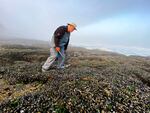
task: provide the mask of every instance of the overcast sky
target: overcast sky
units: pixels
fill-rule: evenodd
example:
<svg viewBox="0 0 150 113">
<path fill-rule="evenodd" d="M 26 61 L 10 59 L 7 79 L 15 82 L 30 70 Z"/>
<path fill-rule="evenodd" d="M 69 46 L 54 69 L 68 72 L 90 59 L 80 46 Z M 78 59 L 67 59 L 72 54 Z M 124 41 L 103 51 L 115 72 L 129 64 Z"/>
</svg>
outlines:
<svg viewBox="0 0 150 113">
<path fill-rule="evenodd" d="M 84 46 L 96 48 L 100 47 L 110 49 L 110 50 L 115 49 L 117 52 L 121 47 L 123 48 L 127 47 L 128 48 L 137 49 L 145 52 L 143 53 L 139 51 L 135 54 L 141 53 L 139 54 L 150 55 L 150 31 L 149 33 L 150 27 L 150 0 L 94 0 L 90 1 L 86 0 L 0 0 L 0 32 L 1 34 L 13 37 L 24 38 L 45 40 L 48 41 L 51 37 L 55 29 L 60 25 L 64 25 L 69 22 L 76 22 L 78 31 L 72 33 L 71 40 L 71 44 Z"/>
</svg>

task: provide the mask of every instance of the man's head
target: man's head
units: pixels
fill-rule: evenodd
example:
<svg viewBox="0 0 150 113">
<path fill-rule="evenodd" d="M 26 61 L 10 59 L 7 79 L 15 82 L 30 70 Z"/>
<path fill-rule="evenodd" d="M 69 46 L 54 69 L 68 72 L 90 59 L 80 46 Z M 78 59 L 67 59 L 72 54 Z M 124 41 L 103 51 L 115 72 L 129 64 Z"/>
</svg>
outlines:
<svg viewBox="0 0 150 113">
<path fill-rule="evenodd" d="M 77 29 L 75 28 L 77 27 L 76 24 L 72 23 L 68 23 L 67 28 L 68 32 L 72 32 Z"/>
</svg>

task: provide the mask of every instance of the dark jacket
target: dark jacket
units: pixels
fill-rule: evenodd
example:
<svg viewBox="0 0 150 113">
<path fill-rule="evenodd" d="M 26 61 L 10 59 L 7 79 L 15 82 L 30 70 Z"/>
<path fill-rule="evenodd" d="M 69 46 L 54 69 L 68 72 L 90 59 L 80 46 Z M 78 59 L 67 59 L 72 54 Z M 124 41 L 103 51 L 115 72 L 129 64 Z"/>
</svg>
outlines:
<svg viewBox="0 0 150 113">
<path fill-rule="evenodd" d="M 63 45 L 65 49 L 66 50 L 68 46 L 69 42 L 70 33 L 67 31 L 67 26 L 62 26 L 58 27 L 54 33 L 54 42 L 56 47 L 60 47 L 62 44 L 59 43 L 63 43 Z"/>
</svg>

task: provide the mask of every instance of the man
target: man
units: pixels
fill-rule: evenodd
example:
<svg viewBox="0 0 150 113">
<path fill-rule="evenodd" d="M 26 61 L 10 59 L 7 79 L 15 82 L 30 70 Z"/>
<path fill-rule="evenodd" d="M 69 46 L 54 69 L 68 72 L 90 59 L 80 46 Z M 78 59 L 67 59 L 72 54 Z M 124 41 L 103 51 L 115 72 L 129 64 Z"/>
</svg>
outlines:
<svg viewBox="0 0 150 113">
<path fill-rule="evenodd" d="M 43 72 L 47 71 L 50 67 L 56 60 L 57 58 L 58 62 L 57 68 L 59 69 L 63 69 L 65 68 L 64 64 L 65 58 L 65 52 L 67 49 L 69 43 L 70 33 L 74 31 L 75 29 L 76 31 L 76 24 L 72 23 L 68 23 L 67 26 L 62 26 L 58 27 L 54 33 L 50 43 L 50 55 L 47 59 L 43 66 L 42 65 L 42 70 Z"/>
</svg>

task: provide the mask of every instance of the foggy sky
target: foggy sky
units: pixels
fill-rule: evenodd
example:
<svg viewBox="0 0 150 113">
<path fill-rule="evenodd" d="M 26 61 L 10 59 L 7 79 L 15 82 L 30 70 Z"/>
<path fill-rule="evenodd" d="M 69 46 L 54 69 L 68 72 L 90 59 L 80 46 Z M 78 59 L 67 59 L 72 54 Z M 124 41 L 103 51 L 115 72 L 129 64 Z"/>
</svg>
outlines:
<svg viewBox="0 0 150 113">
<path fill-rule="evenodd" d="M 1 34 L 14 37 L 23 38 L 46 40 L 48 41 L 51 37 L 55 29 L 60 25 L 64 25 L 69 22 L 75 22 L 78 27 L 78 31 L 73 33 L 72 34 L 71 44 L 80 45 L 85 44 L 90 46 L 93 45 L 119 45 L 143 48 L 150 48 L 149 41 L 150 43 L 150 35 L 149 31 L 150 27 L 150 0 L 95 0 L 91 1 L 83 0 L 62 0 L 64 1 L 56 0 L 0 0 L 0 30 Z"/>
</svg>

